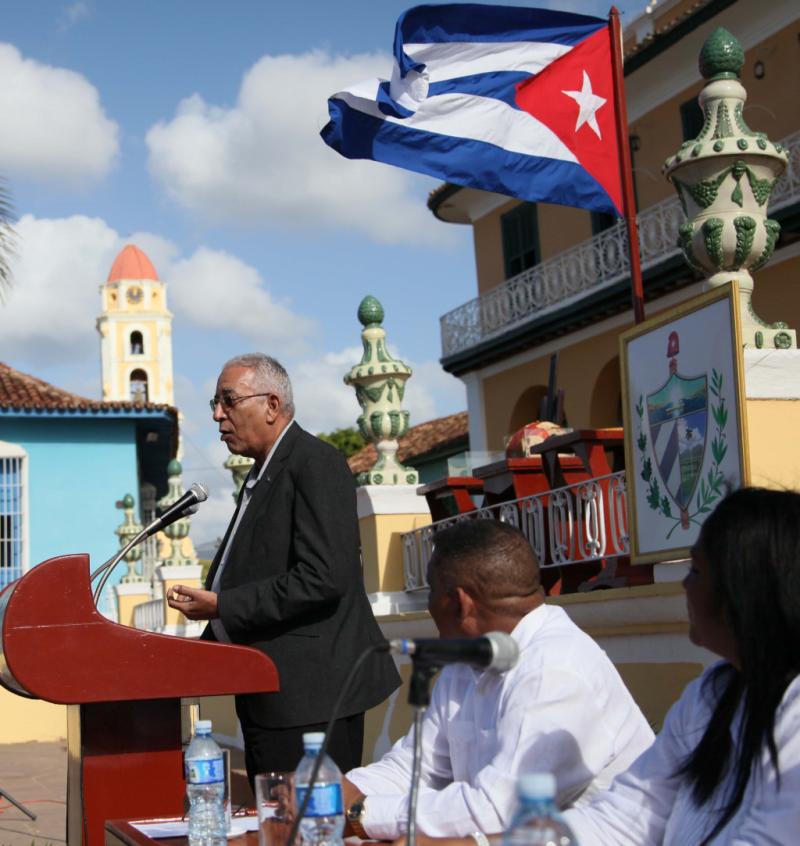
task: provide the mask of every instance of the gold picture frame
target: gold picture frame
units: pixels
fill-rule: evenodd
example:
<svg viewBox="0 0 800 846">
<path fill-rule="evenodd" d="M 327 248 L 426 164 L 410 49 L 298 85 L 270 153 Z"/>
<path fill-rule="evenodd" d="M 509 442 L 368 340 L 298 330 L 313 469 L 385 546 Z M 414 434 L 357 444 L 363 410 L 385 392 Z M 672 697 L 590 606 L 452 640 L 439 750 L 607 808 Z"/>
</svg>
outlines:
<svg viewBox="0 0 800 846">
<path fill-rule="evenodd" d="M 631 561 L 645 563 L 687 558 L 705 519 L 727 492 L 748 483 L 749 475 L 738 284 L 734 281 L 676 306 L 624 332 L 619 338 L 625 447 L 628 530 Z"/>
</svg>

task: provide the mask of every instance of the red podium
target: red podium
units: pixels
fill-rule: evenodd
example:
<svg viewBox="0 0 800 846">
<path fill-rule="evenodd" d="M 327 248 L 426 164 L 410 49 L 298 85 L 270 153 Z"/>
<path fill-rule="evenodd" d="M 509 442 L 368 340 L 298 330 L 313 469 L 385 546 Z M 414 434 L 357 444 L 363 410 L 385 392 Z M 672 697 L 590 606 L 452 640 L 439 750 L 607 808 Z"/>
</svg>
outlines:
<svg viewBox="0 0 800 846">
<path fill-rule="evenodd" d="M 88 555 L 69 555 L 45 561 L 0 592 L 0 684 L 20 695 L 68 705 L 67 837 L 69 846 L 101 846 L 104 841 L 104 824 L 107 819 L 182 816 L 185 787 L 182 762 L 180 697 L 278 691 L 280 685 L 273 661 L 255 649 L 149 633 L 111 622 L 96 611 L 91 592 Z"/>
</svg>

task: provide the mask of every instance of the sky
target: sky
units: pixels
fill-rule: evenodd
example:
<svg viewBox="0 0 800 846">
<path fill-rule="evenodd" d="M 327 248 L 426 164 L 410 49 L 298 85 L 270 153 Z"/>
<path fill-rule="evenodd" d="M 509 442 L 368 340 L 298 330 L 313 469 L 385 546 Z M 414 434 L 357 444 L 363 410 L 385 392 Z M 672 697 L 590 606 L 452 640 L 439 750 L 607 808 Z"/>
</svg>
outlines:
<svg viewBox="0 0 800 846">
<path fill-rule="evenodd" d="M 206 481 L 212 494 L 193 521 L 191 534 L 197 545 L 221 535 L 232 510 L 232 481 L 222 464 L 227 455 L 207 408 L 221 364 L 232 355 L 257 350 L 272 354 L 286 365 L 294 384 L 298 422 L 313 433 L 354 425 L 360 408 L 341 376 L 361 358 L 357 304 L 369 293 L 383 302 L 389 350 L 414 368 L 404 403 L 414 424 L 466 408 L 464 385 L 440 368 L 439 317 L 477 295 L 470 228 L 440 222 L 427 210 L 426 199 L 439 181 L 374 162 L 346 160 L 325 146 L 318 135 L 327 118 L 327 96 L 365 78 L 390 76 L 394 22 L 409 4 L 392 0 L 277 2 L 270 0 L 140 0 L 136 2 L 39 0 L 4 4 L 0 44 L 0 170 L 14 203 L 18 241 L 13 290 L 0 311 L 0 361 L 87 397 L 100 398 L 99 291 L 119 250 L 130 241 L 145 250 L 165 284 L 173 321 L 175 400 L 183 414 L 183 482 Z M 604 17 L 610 4 L 594 0 L 526 3 Z M 644 9 L 644 2 L 622 1 L 622 26 Z"/>
</svg>

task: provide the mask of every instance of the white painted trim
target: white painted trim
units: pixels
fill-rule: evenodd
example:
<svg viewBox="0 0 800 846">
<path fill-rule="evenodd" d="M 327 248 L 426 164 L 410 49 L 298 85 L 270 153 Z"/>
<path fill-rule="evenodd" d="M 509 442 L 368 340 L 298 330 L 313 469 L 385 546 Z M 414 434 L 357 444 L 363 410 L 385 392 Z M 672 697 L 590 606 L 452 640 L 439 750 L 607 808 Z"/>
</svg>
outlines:
<svg viewBox="0 0 800 846">
<path fill-rule="evenodd" d="M 173 580 L 185 580 L 200 579 L 202 572 L 202 565 L 190 565 L 172 566 L 160 565 L 155 570 L 157 578 L 162 581 Z"/>
<path fill-rule="evenodd" d="M 356 491 L 358 520 L 374 515 L 409 514 L 430 517 L 430 511 L 424 496 L 417 495 L 417 486 L 411 485 L 385 486 L 374 485 L 358 487 Z"/>
<path fill-rule="evenodd" d="M 368 596 L 373 612 L 376 617 L 427 611 L 428 590 L 410 592 L 398 591 L 369 593 Z"/>
<path fill-rule="evenodd" d="M 151 596 L 151 592 L 149 583 L 144 581 L 139 582 L 121 582 L 114 586 L 114 589 L 118 596 L 142 595 Z"/>
<path fill-rule="evenodd" d="M 484 403 L 483 381 L 479 372 L 469 372 L 459 377 L 466 387 L 469 434 L 469 452 L 483 452 L 488 451 L 488 441 Z"/>
<path fill-rule="evenodd" d="M 800 350 L 794 349 L 785 350 L 767 349 L 745 349 L 744 354 L 744 366 L 745 392 L 748 399 L 770 399 L 793 400 L 800 399 Z"/>
<path fill-rule="evenodd" d="M 21 534 L 21 548 L 22 552 L 20 564 L 20 572 L 24 575 L 30 568 L 30 545 L 29 522 L 30 509 L 29 482 L 29 456 L 27 451 L 18 444 L 0 440 L 0 458 L 12 458 L 21 460 L 21 478 L 22 500 L 21 509 L 22 513 Z"/>
</svg>

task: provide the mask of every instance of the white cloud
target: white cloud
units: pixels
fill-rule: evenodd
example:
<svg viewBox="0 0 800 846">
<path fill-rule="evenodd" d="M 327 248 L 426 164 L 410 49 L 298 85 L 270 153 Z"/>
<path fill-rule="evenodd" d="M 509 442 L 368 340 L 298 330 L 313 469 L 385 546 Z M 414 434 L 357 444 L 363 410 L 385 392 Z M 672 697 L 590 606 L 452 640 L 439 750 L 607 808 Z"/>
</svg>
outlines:
<svg viewBox="0 0 800 846">
<path fill-rule="evenodd" d="M 170 305 L 180 325 L 233 333 L 260 347 L 268 343 L 289 353 L 300 353 L 315 323 L 272 298 L 264 280 L 254 268 L 228 253 L 202 247 L 189 257 L 182 257 L 176 244 L 153 233 L 137 233 L 133 238 L 124 239 L 102 219 L 77 216 L 49 220 L 25 214 L 15 226 L 18 234 L 17 254 L 13 261 L 14 285 L 0 314 L 0 358 L 11 363 L 22 360 L 44 365 L 61 359 L 74 362 L 99 359 L 99 342 L 94 323 L 100 311 L 99 287 L 104 283 L 115 256 L 129 240 L 141 247 L 152 260 L 161 279 L 166 281 Z"/>
<path fill-rule="evenodd" d="M 235 330 L 256 346 L 282 350 L 284 356 L 303 348 L 307 338 L 316 327 L 313 321 L 292 312 L 288 306 L 274 300 L 264 285 L 264 281 L 255 269 L 229 253 L 201 247 L 189 258 L 176 261 L 169 270 L 169 296 L 173 310 L 198 327 L 218 330 L 224 328 Z"/>
<path fill-rule="evenodd" d="M 20 359 L 44 365 L 60 359 L 83 361 L 92 354 L 99 360 L 99 345 L 94 323 L 100 309 L 99 286 L 104 282 L 121 243 L 118 234 L 101 219 L 81 216 L 57 219 L 41 219 L 25 214 L 15 226 L 18 234 L 17 255 L 12 263 L 14 283 L 5 306 L 0 312 L 0 358 L 12 364 Z"/>
<path fill-rule="evenodd" d="M 147 134 L 150 171 L 177 203 L 206 220 L 299 227 L 317 226 L 355 228 L 379 242 L 448 243 L 453 236 L 447 227 L 436 226 L 424 204 L 424 194 L 431 180 L 376 162 L 346 160 L 325 145 L 318 132 L 327 121 L 327 97 L 339 90 L 365 78 L 388 75 L 392 60 L 384 54 L 366 54 L 345 58 L 317 50 L 300 55 L 264 56 L 245 74 L 235 106 L 226 109 L 208 103 L 197 93 L 181 102 L 173 119 L 153 126 Z"/>
<path fill-rule="evenodd" d="M 97 89 L 81 74 L 62 68 L 57 68 L 23 57 L 16 47 L 8 43 L 0 45 L 0 111 L 5 117 L 0 135 L 0 170 L 10 177 L 23 176 L 38 180 L 72 184 L 79 184 L 105 175 L 113 165 L 118 153 L 118 125 L 106 116 Z"/>
</svg>

